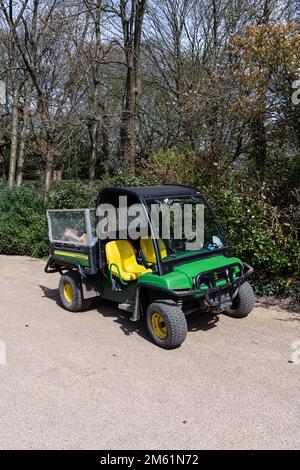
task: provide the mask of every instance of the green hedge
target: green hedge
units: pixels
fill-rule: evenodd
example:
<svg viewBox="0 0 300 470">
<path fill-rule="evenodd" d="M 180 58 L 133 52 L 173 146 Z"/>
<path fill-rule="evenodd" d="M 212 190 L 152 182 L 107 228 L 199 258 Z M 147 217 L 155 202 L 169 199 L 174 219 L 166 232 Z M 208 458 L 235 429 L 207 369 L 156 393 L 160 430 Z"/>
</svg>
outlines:
<svg viewBox="0 0 300 470">
<path fill-rule="evenodd" d="M 19 188 L 15 187 L 11 192 L 4 181 L 0 181 L 0 254 L 13 255 L 26 255 L 34 257 L 43 257 L 47 255 L 48 249 L 48 232 L 46 216 L 46 209 L 75 208 L 95 207 L 96 188 L 91 187 L 76 183 L 71 183 L 67 185 L 62 184 L 57 186 L 46 203 L 44 197 L 34 188 L 23 186 Z"/>
<path fill-rule="evenodd" d="M 9 190 L 5 182 L 0 182 L 0 253 L 11 255 L 28 255 L 36 257 L 43 256 L 47 253 L 47 224 L 45 214 L 46 207 L 43 198 L 35 191 L 24 186 L 16 188 L 12 191 Z"/>
</svg>

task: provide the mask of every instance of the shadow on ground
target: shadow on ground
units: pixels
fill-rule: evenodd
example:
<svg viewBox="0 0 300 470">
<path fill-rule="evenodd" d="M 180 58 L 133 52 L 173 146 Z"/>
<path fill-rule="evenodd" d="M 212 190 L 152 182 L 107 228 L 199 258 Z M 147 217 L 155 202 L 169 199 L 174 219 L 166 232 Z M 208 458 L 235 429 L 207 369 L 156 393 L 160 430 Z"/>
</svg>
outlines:
<svg viewBox="0 0 300 470">
<path fill-rule="evenodd" d="M 55 301 L 58 306 L 62 306 L 62 305 L 59 298 L 59 288 L 51 289 L 45 286 L 39 285 L 44 295 L 42 296 Z"/>
<path fill-rule="evenodd" d="M 258 298 L 256 302 L 256 307 L 261 308 L 274 310 L 283 310 L 290 313 L 295 314 L 291 317 L 287 318 L 287 320 L 300 320 L 300 304 L 295 301 L 291 300 L 291 298 L 282 299 L 275 297 L 268 297 L 264 296 Z"/>
<path fill-rule="evenodd" d="M 88 311 L 95 310 L 105 317 L 113 318 L 113 320 L 120 328 L 125 335 L 138 334 L 144 338 L 152 342 L 149 337 L 145 323 L 143 319 L 137 322 L 132 322 L 130 319 L 130 314 L 117 308 L 115 303 L 110 301 L 98 298 L 94 300 L 92 306 L 86 310 Z M 195 312 L 187 317 L 188 332 L 207 331 L 216 327 L 219 318 L 218 316 L 206 313 Z M 40 287 L 43 293 L 43 297 L 53 300 L 59 307 L 63 308 L 59 298 L 59 292 L 57 288 L 53 289 L 40 285 Z"/>
<path fill-rule="evenodd" d="M 99 300 L 101 299 L 95 301 L 94 308 L 102 315 L 106 317 L 113 317 L 116 324 L 117 323 L 126 336 L 135 333 L 137 333 L 144 338 L 152 342 L 149 337 L 144 319 L 143 317 L 141 321 L 135 322 L 130 321 L 130 314 L 117 308 L 114 303 L 106 300 Z M 217 316 L 209 315 L 205 313 L 200 314 L 199 312 L 195 312 L 187 317 L 188 332 L 196 332 L 200 330 L 205 331 L 215 327 L 219 319 Z"/>
</svg>

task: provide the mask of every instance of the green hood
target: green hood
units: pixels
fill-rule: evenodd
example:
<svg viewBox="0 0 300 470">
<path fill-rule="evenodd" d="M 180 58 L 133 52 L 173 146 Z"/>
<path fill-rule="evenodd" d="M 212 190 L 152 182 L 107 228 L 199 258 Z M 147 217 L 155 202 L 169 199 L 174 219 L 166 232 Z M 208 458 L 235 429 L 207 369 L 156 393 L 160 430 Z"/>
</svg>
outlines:
<svg viewBox="0 0 300 470">
<path fill-rule="evenodd" d="M 199 273 L 215 269 L 222 268 L 234 263 L 239 263 L 242 268 L 243 264 L 240 259 L 233 257 L 228 258 L 224 256 L 212 256 L 212 257 L 189 262 L 174 267 L 174 271 L 163 276 L 158 276 L 157 274 L 147 273 L 140 277 L 139 282 L 145 282 L 172 290 L 176 290 L 180 289 L 184 290 L 193 289 L 194 285 L 193 280 Z"/>
</svg>

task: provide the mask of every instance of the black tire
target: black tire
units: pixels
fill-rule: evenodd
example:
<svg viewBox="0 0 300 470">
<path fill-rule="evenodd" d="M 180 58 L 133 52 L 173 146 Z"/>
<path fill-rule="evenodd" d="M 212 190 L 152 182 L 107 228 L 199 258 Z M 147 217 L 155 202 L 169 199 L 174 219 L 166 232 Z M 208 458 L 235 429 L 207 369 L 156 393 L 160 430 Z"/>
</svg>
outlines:
<svg viewBox="0 0 300 470">
<path fill-rule="evenodd" d="M 151 337 L 157 345 L 165 349 L 174 349 L 180 346 L 185 340 L 187 333 L 187 324 L 185 316 L 181 308 L 173 301 L 168 299 L 166 300 L 158 300 L 151 304 L 149 306 L 146 313 L 146 319 L 147 327 Z M 161 321 L 158 320 L 160 329 L 164 331 L 160 337 L 155 330 L 154 324 L 156 323 L 156 319 L 155 315 L 161 316 Z M 153 322 L 155 317 L 155 323 Z"/>
<path fill-rule="evenodd" d="M 248 316 L 253 309 L 255 304 L 256 299 L 251 285 L 246 281 L 240 288 L 239 292 L 237 296 L 233 302 L 232 307 L 223 312 L 223 313 L 234 318 L 242 318 Z"/>
<path fill-rule="evenodd" d="M 92 303 L 92 299 L 84 300 L 82 290 L 81 277 L 77 271 L 72 270 L 61 276 L 59 284 L 59 294 L 61 302 L 66 310 L 73 312 L 78 312 L 83 311 L 90 307 Z M 73 295 L 68 295 L 68 291 L 71 294 Z"/>
</svg>

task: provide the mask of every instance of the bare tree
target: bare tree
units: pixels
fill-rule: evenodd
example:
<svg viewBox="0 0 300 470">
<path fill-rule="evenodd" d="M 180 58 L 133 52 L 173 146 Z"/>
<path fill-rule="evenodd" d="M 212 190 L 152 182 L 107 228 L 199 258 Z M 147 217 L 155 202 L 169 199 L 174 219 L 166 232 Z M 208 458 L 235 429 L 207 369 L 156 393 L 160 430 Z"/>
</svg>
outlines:
<svg viewBox="0 0 300 470">
<path fill-rule="evenodd" d="M 136 143 L 136 121 L 138 110 L 139 97 L 141 92 L 140 61 L 141 61 L 141 42 L 143 22 L 146 6 L 146 0 L 120 0 L 118 13 L 121 20 L 123 35 L 123 42 L 126 65 L 126 73 L 125 86 L 122 107 L 119 150 L 119 157 L 123 168 L 130 173 L 134 173 L 135 169 Z"/>
<path fill-rule="evenodd" d="M 9 173 L 8 178 L 8 182 L 10 189 L 13 187 L 15 181 L 15 177 L 17 161 L 17 154 L 18 136 L 18 132 L 19 110 L 18 112 L 19 104 L 19 89 L 17 84 L 14 84 L 13 101 L 13 108 L 11 128 L 11 139 L 10 156 Z"/>
<path fill-rule="evenodd" d="M 14 21 L 11 14 L 11 0 L 8 6 L 1 0 L 0 5 L 7 23 L 10 29 L 15 45 L 19 51 L 35 92 L 35 97 L 31 96 L 36 103 L 34 117 L 39 122 L 40 130 L 38 138 L 40 146 L 44 153 L 46 162 L 45 169 L 45 188 L 46 194 L 50 191 L 55 160 L 56 156 L 60 154 L 60 149 L 56 145 L 59 135 L 60 117 L 64 118 L 67 110 L 66 105 L 68 98 L 68 86 L 62 92 L 62 77 L 66 71 L 65 80 L 68 76 L 69 68 L 63 60 L 67 58 L 64 52 L 64 35 L 69 26 L 66 22 L 66 7 L 60 0 L 53 0 L 49 3 L 42 0 L 34 0 L 29 8 L 27 1 L 22 3 L 22 8 L 18 14 L 18 22 Z M 22 19 L 22 28 L 17 26 Z M 21 169 L 23 156 L 21 151 Z M 66 86 L 71 82 L 66 80 Z M 27 118 L 25 114 L 25 127 Z"/>
<path fill-rule="evenodd" d="M 282 83 L 269 80 L 261 106 L 265 103 L 265 110 L 260 115 L 245 113 L 245 105 L 236 110 L 242 99 L 251 97 L 235 74 L 233 65 L 236 59 L 231 38 L 243 36 L 249 25 L 259 25 L 260 29 L 276 23 L 300 21 L 296 0 L 179 0 L 12 0 L 0 0 L 0 79 L 7 83 L 7 102 L 1 111 L 0 146 L 1 174 L 9 172 L 9 184 L 22 184 L 26 172 L 32 170 L 32 176 L 44 174 L 45 192 L 50 192 L 54 170 L 60 169 L 66 178 L 78 176 L 92 180 L 99 176 L 122 172 L 132 175 L 140 162 L 158 151 L 171 149 L 196 158 L 199 168 L 213 174 L 215 168 L 224 168 L 240 157 L 246 155 L 253 156 L 262 168 L 267 163 L 270 147 L 274 146 L 276 131 L 285 129 L 284 139 L 291 153 L 299 148 L 299 138 L 287 139 L 288 130 L 298 134 L 298 108 L 290 106 L 291 84 L 297 77 L 282 72 Z M 275 96 L 277 100 L 271 120 L 268 113 L 270 96 Z"/>
<path fill-rule="evenodd" d="M 91 181 L 95 178 L 97 157 L 99 153 L 101 139 L 102 141 L 102 151 L 104 163 L 105 173 L 108 174 L 109 150 L 109 139 L 108 132 L 109 120 L 107 111 L 105 101 L 102 95 L 101 84 L 101 66 L 110 48 L 102 44 L 102 18 L 105 4 L 104 0 L 84 0 L 88 15 L 92 22 L 91 34 L 93 39 L 93 43 L 86 46 L 83 52 L 84 62 L 87 66 L 84 74 L 87 87 L 87 93 L 89 97 L 88 101 L 90 110 L 87 124 L 91 145 L 91 149 L 89 169 L 89 177 Z"/>
<path fill-rule="evenodd" d="M 28 0 L 21 2 L 20 8 L 14 16 L 14 1 L 8 0 L 6 7 L 3 1 L 1 0 L 0 5 L 0 10 L 4 15 L 8 23 L 11 27 L 7 35 L 7 41 L 8 61 L 9 59 L 8 67 L 12 92 L 12 110 L 11 133 L 10 156 L 8 182 L 10 189 L 14 186 L 15 180 L 17 162 L 18 140 L 19 110 L 19 100 L 20 90 L 22 86 L 18 76 L 19 72 L 19 52 L 16 46 L 12 29 L 16 29 L 20 23 L 25 9 L 28 3 Z"/>
<path fill-rule="evenodd" d="M 22 111 L 22 124 L 19 136 L 19 151 L 18 156 L 16 177 L 16 181 L 17 187 L 21 185 L 23 181 L 24 166 L 25 154 L 25 148 L 29 130 L 29 116 L 31 95 L 32 87 L 30 80 L 25 87 L 24 97 Z"/>
</svg>

